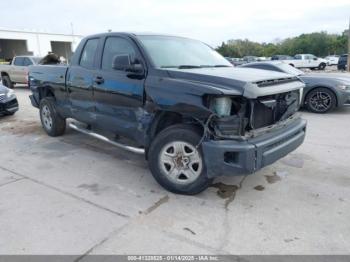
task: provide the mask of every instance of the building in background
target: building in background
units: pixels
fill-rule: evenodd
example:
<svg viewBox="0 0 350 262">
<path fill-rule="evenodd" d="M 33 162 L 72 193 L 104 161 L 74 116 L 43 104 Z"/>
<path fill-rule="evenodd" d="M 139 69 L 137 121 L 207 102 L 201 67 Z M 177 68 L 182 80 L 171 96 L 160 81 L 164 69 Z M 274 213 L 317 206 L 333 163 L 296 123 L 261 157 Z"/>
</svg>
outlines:
<svg viewBox="0 0 350 262">
<path fill-rule="evenodd" d="M 14 56 L 23 55 L 46 56 L 48 52 L 52 52 L 56 54 L 61 57 L 61 56 L 68 60 L 69 60 L 72 54 L 79 43 L 83 36 L 79 35 L 65 34 L 51 33 L 39 32 L 3 29 L 0 29 L 0 61 L 7 61 L 11 60 Z"/>
</svg>

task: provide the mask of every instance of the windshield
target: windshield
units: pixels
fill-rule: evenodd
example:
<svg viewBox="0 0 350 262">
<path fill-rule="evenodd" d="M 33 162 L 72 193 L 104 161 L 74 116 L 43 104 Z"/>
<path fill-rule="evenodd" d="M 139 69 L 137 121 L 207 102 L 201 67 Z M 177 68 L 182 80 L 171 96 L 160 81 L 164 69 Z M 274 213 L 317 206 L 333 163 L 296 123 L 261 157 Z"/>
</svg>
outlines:
<svg viewBox="0 0 350 262">
<path fill-rule="evenodd" d="M 296 76 L 305 74 L 304 73 L 304 72 L 296 68 L 285 63 L 279 63 L 278 66 L 282 71 L 288 74 L 294 75 Z"/>
<path fill-rule="evenodd" d="M 154 64 L 158 68 L 178 68 L 182 69 L 189 68 L 214 67 L 233 67 L 227 60 L 214 50 L 202 42 L 190 39 L 178 37 L 160 36 L 138 36 Z"/>
</svg>

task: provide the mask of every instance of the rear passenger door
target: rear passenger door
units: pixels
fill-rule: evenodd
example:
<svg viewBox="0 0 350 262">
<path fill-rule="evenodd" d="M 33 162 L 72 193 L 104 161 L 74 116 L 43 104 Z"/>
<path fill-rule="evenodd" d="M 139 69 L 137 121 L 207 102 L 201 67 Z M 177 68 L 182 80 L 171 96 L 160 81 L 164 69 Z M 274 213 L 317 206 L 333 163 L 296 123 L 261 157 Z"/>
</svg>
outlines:
<svg viewBox="0 0 350 262">
<path fill-rule="evenodd" d="M 96 114 L 98 119 L 97 123 L 103 128 L 132 139 L 137 140 L 140 136 L 139 122 L 142 115 L 144 79 L 144 75 L 137 77 L 130 76 L 128 72 L 112 68 L 113 58 L 118 55 L 129 55 L 131 63 L 140 62 L 143 64 L 141 55 L 136 46 L 129 38 L 121 36 L 109 36 L 104 39 L 104 45 L 100 60 L 99 69 L 96 73 L 94 85 L 94 97 L 96 104 Z"/>
<path fill-rule="evenodd" d="M 91 38 L 86 41 L 80 56 L 78 65 L 70 66 L 67 75 L 67 87 L 68 97 L 71 107 L 71 113 L 74 118 L 82 122 L 90 124 L 94 123 L 96 119 L 95 114 L 95 105 L 93 99 L 93 81 L 96 69 L 96 59 L 97 49 L 99 44 L 100 38 Z"/>
</svg>

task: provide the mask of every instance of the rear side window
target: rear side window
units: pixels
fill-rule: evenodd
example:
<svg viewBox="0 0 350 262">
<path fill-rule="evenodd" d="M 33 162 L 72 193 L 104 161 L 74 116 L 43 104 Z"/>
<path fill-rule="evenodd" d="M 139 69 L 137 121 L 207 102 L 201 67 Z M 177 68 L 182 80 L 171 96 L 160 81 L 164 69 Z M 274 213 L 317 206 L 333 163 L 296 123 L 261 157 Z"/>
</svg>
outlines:
<svg viewBox="0 0 350 262">
<path fill-rule="evenodd" d="M 84 47 L 80 60 L 80 66 L 84 67 L 85 68 L 93 68 L 95 54 L 96 52 L 99 40 L 100 39 L 91 39 L 87 41 Z"/>
<path fill-rule="evenodd" d="M 13 64 L 17 66 L 23 66 L 24 58 L 22 57 L 16 57 Z"/>
<path fill-rule="evenodd" d="M 117 55 L 129 55 L 131 59 L 131 61 L 134 61 L 136 54 L 135 50 L 131 43 L 125 39 L 120 37 L 108 37 L 106 41 L 103 53 L 102 62 L 102 69 L 105 70 L 112 70 L 112 66 L 113 58 Z"/>
<path fill-rule="evenodd" d="M 29 66 L 33 64 L 31 60 L 28 58 L 24 58 L 23 63 L 24 66 Z"/>
</svg>

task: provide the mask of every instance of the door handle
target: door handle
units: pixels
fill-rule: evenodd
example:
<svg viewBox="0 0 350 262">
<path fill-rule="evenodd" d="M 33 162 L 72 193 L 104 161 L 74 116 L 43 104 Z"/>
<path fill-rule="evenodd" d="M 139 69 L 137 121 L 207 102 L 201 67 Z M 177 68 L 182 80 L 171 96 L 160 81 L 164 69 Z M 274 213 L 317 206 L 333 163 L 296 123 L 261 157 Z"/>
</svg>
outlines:
<svg viewBox="0 0 350 262">
<path fill-rule="evenodd" d="M 104 83 L 104 78 L 101 76 L 96 76 L 94 79 L 94 81 L 96 84 L 100 84 Z"/>
</svg>

